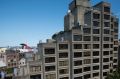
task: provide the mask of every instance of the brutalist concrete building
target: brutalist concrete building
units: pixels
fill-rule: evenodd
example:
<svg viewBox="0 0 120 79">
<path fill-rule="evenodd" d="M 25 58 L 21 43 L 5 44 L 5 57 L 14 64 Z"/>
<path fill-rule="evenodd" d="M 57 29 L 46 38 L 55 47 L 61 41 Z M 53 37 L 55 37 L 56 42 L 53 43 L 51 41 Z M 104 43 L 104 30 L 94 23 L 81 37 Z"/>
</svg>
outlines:
<svg viewBox="0 0 120 79">
<path fill-rule="evenodd" d="M 65 15 L 64 20 L 64 31 L 60 31 L 60 32 L 53 35 L 51 40 L 47 40 L 47 42 L 45 43 L 39 43 L 38 45 L 39 53 L 41 54 L 42 66 L 42 79 L 105 79 L 106 75 L 113 72 L 118 66 L 118 23 L 119 21 L 117 17 L 112 14 L 111 9 L 111 4 L 107 2 L 101 2 L 91 7 L 90 0 L 73 0 L 69 5 L 69 9 L 67 14 Z"/>
</svg>

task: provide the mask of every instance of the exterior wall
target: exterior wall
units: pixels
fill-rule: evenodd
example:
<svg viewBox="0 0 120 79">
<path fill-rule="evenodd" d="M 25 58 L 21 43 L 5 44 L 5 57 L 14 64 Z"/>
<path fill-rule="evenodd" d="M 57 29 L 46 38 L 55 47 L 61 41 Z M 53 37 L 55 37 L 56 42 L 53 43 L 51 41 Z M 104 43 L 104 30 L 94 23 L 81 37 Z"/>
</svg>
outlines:
<svg viewBox="0 0 120 79">
<path fill-rule="evenodd" d="M 101 2 L 94 6 L 90 8 L 88 8 L 89 6 L 87 0 L 84 4 L 84 0 L 82 3 L 81 1 L 83 0 L 74 0 L 69 6 L 70 9 L 72 14 L 74 17 L 74 22 L 76 23 L 72 28 L 68 25 L 71 23 L 67 22 L 71 19 L 66 16 L 64 17 L 68 19 L 67 21 L 65 18 L 65 23 L 66 21 L 64 28 L 66 28 L 65 30 L 55 34 L 51 37 L 56 41 L 49 43 L 41 43 L 38 45 L 39 49 L 39 51 L 41 54 L 42 65 L 43 73 L 43 79 L 105 79 L 108 74 L 113 72 L 114 71 L 115 71 L 118 66 L 118 24 L 118 19 L 114 16 L 111 13 L 111 6 L 110 4 L 105 2 Z M 46 47 L 47 49 L 51 48 L 51 47 L 55 49 L 55 53 L 53 54 L 45 54 L 45 51 Z M 45 67 L 47 66 L 50 66 L 53 65 L 57 68 L 54 69 L 54 71 L 45 71 Z M 53 57 L 55 58 L 55 62 L 45 63 L 45 58 L 49 58 L 49 57 Z M 56 73 L 56 77 L 52 78 L 53 77 L 46 77 L 46 74 L 50 75 L 50 72 L 53 73 L 57 72 Z M 80 21 L 82 22 L 80 24 L 76 24 Z"/>
</svg>

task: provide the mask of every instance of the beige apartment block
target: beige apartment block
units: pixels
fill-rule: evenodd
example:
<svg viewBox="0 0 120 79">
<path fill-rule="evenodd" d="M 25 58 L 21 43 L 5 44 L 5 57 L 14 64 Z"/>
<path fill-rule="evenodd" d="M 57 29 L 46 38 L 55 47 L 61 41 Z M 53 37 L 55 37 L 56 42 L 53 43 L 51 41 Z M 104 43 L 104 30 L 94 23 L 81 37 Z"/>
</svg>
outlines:
<svg viewBox="0 0 120 79">
<path fill-rule="evenodd" d="M 43 72 L 42 73 L 41 78 L 44 79 L 105 79 L 108 74 L 113 72 L 114 71 L 115 71 L 118 66 L 118 33 L 119 19 L 115 16 L 112 13 L 111 8 L 111 4 L 103 1 L 91 7 L 90 0 L 73 0 L 69 5 L 69 10 L 67 14 L 65 15 L 64 20 L 64 31 L 60 31 L 60 32 L 53 35 L 51 40 L 47 40 L 47 42 L 45 43 L 39 43 L 38 46 L 39 52 L 41 56 L 42 63 L 41 68 Z"/>
</svg>

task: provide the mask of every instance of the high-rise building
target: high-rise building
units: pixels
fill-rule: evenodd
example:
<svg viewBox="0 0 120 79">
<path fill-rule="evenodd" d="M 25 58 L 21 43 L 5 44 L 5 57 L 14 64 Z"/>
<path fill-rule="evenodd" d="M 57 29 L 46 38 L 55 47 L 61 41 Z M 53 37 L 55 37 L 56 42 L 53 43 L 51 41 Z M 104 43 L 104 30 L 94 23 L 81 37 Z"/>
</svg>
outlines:
<svg viewBox="0 0 120 79">
<path fill-rule="evenodd" d="M 115 71 L 118 66 L 118 29 L 119 21 L 117 17 L 112 14 L 111 8 L 111 4 L 103 1 L 93 6 L 90 5 L 90 0 L 74 0 L 70 3 L 68 12 L 64 19 L 64 31 L 60 31 L 60 32 L 55 34 L 52 36 L 52 40 L 47 40 L 47 43 L 39 43 L 38 45 L 39 53 L 41 54 L 42 68 L 42 79 L 105 79 L 108 74 L 113 72 L 114 71 Z"/>
</svg>

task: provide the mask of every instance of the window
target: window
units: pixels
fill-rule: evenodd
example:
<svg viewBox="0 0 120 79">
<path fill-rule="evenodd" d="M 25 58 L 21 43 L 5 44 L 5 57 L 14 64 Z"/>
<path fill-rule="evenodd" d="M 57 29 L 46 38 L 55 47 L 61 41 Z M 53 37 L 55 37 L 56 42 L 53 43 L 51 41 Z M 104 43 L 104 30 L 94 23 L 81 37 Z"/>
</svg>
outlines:
<svg viewBox="0 0 120 79">
<path fill-rule="evenodd" d="M 100 14 L 96 13 L 93 13 L 93 18 L 95 19 L 99 19 L 100 18 Z"/>
<path fill-rule="evenodd" d="M 83 28 L 83 32 L 86 34 L 90 34 L 91 33 L 91 29 L 89 28 Z"/>
<path fill-rule="evenodd" d="M 113 65 L 113 68 L 117 68 L 118 66 L 117 65 Z"/>
<path fill-rule="evenodd" d="M 103 58 L 103 62 L 109 62 L 109 58 Z"/>
<path fill-rule="evenodd" d="M 107 72 L 103 72 L 103 76 L 107 76 L 108 75 Z"/>
<path fill-rule="evenodd" d="M 110 27 L 110 22 L 104 22 L 104 27 Z"/>
<path fill-rule="evenodd" d="M 81 77 L 76 77 L 73 79 L 84 79 Z"/>
<path fill-rule="evenodd" d="M 114 35 L 114 39 L 118 39 L 118 35 Z"/>
<path fill-rule="evenodd" d="M 48 74 L 47 76 L 46 74 L 46 79 L 56 79 L 56 74 Z"/>
<path fill-rule="evenodd" d="M 59 70 L 59 73 L 62 74 L 68 74 L 68 69 L 63 69 Z"/>
<path fill-rule="evenodd" d="M 93 63 L 99 63 L 99 58 L 95 58 L 97 59 L 93 59 Z"/>
<path fill-rule="evenodd" d="M 117 63 L 117 59 L 114 59 L 113 62 L 116 63 Z"/>
<path fill-rule="evenodd" d="M 118 29 L 114 29 L 114 32 L 117 33 L 118 33 Z"/>
<path fill-rule="evenodd" d="M 104 19 L 106 20 L 110 20 L 110 15 L 108 15 L 104 14 Z"/>
<path fill-rule="evenodd" d="M 99 72 L 97 73 L 93 73 L 93 77 L 99 76 Z"/>
<path fill-rule="evenodd" d="M 84 36 L 83 40 L 86 41 L 91 41 L 91 36 Z"/>
<path fill-rule="evenodd" d="M 55 70 L 55 66 L 45 66 L 45 71 L 54 71 Z"/>
<path fill-rule="evenodd" d="M 82 35 L 74 35 L 73 39 L 74 37 L 74 41 L 82 41 Z"/>
<path fill-rule="evenodd" d="M 110 47 L 113 48 L 113 44 L 110 44 Z"/>
<path fill-rule="evenodd" d="M 113 57 L 110 57 L 110 61 L 113 61 Z"/>
<path fill-rule="evenodd" d="M 91 63 L 91 59 L 84 59 L 84 64 L 90 64 Z"/>
<path fill-rule="evenodd" d="M 79 61 L 74 61 L 74 66 L 78 66 L 82 65 L 82 60 L 77 60 Z"/>
<path fill-rule="evenodd" d="M 98 27 L 99 27 L 99 22 L 97 21 L 93 21 L 93 26 Z"/>
<path fill-rule="evenodd" d="M 86 51 L 85 53 L 84 51 L 84 57 L 89 56 L 91 56 L 91 52 L 90 51 Z"/>
<path fill-rule="evenodd" d="M 68 44 L 59 44 L 59 50 L 64 50 L 68 49 Z"/>
<path fill-rule="evenodd" d="M 82 52 L 74 52 L 74 58 L 82 57 Z"/>
<path fill-rule="evenodd" d="M 84 72 L 89 71 L 90 71 L 91 68 L 89 67 L 84 67 Z"/>
<path fill-rule="evenodd" d="M 99 44 L 93 44 L 93 49 L 99 49 Z"/>
<path fill-rule="evenodd" d="M 93 41 L 99 41 L 100 38 L 97 36 L 93 36 Z"/>
<path fill-rule="evenodd" d="M 103 47 L 105 48 L 109 48 L 109 44 L 104 44 Z"/>
<path fill-rule="evenodd" d="M 99 51 L 93 51 L 93 56 L 99 56 Z"/>
<path fill-rule="evenodd" d="M 108 29 L 104 29 L 104 34 L 110 34 L 110 30 Z"/>
<path fill-rule="evenodd" d="M 59 61 L 59 66 L 68 66 L 68 61 L 67 60 L 65 61 Z"/>
<path fill-rule="evenodd" d="M 118 45 L 118 41 L 114 41 L 114 45 Z"/>
<path fill-rule="evenodd" d="M 104 12 L 106 12 L 110 13 L 110 7 L 106 6 L 104 8 Z"/>
<path fill-rule="evenodd" d="M 45 58 L 45 63 L 51 63 L 55 62 L 55 57 L 49 57 Z"/>
<path fill-rule="evenodd" d="M 104 50 L 103 55 L 109 55 L 109 51 L 105 51 Z"/>
<path fill-rule="evenodd" d="M 93 70 L 99 70 L 99 65 L 97 66 L 93 66 Z"/>
<path fill-rule="evenodd" d="M 82 49 L 82 44 L 74 44 L 74 49 Z"/>
<path fill-rule="evenodd" d="M 74 69 L 74 74 L 77 74 L 82 73 L 82 69 L 81 68 L 79 69 Z"/>
<path fill-rule="evenodd" d="M 110 38 L 108 37 L 104 37 L 104 41 L 109 41 Z"/>
<path fill-rule="evenodd" d="M 90 74 L 86 74 L 85 76 L 84 74 L 84 79 L 88 79 L 92 76 Z"/>
<path fill-rule="evenodd" d="M 109 65 L 105 65 L 104 64 L 103 69 L 109 69 Z"/>
<path fill-rule="evenodd" d="M 100 33 L 99 29 L 93 29 L 93 34 L 100 34 Z"/>
<path fill-rule="evenodd" d="M 55 49 L 53 48 L 45 48 L 45 54 L 55 54 Z"/>
<path fill-rule="evenodd" d="M 62 79 L 69 79 L 69 77 L 62 77 L 64 78 L 59 78 Z"/>
<path fill-rule="evenodd" d="M 84 44 L 84 49 L 91 49 L 91 44 Z"/>
<path fill-rule="evenodd" d="M 68 56 L 68 52 L 61 52 L 63 53 L 59 53 L 59 58 L 67 58 Z"/>
</svg>

